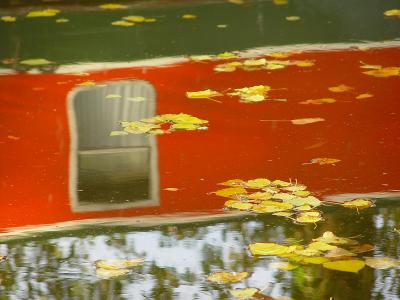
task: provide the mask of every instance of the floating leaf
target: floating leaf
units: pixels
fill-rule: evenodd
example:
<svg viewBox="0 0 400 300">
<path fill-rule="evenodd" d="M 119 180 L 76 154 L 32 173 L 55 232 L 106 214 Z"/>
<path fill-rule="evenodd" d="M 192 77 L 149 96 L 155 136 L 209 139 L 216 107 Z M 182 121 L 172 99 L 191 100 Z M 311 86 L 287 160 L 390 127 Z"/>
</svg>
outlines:
<svg viewBox="0 0 400 300">
<path fill-rule="evenodd" d="M 128 132 L 122 131 L 112 131 L 110 134 L 110 136 L 119 136 L 128 135 Z"/>
<path fill-rule="evenodd" d="M 274 180 L 273 182 L 272 180 L 272 185 L 274 185 L 279 187 L 283 187 L 285 188 L 290 186 L 293 184 L 290 182 L 288 182 L 280 180 Z"/>
<path fill-rule="evenodd" d="M 233 96 L 240 96 L 240 99 L 244 102 L 257 102 L 264 101 L 268 92 L 271 88 L 270 86 L 264 85 L 260 85 L 256 86 L 248 87 L 234 89 L 234 92 L 228 93 L 228 95 Z"/>
<path fill-rule="evenodd" d="M 172 130 L 195 130 L 199 129 L 200 126 L 196 124 L 188 123 L 176 123 L 178 124 L 174 124 L 169 128 Z"/>
<path fill-rule="evenodd" d="M 300 102 L 300 104 L 311 104 L 315 105 L 328 104 L 334 103 L 337 101 L 333 98 L 322 98 L 318 99 L 310 99 Z"/>
<path fill-rule="evenodd" d="M 338 93 L 343 92 L 349 91 L 355 88 L 348 86 L 344 84 L 339 84 L 341 85 L 330 87 L 328 89 L 329 91 Z"/>
<path fill-rule="evenodd" d="M 230 291 L 231 294 L 235 300 L 246 300 L 252 298 L 252 296 L 258 292 L 259 290 L 255 288 L 245 288 L 241 289 L 237 289 L 231 290 Z"/>
<path fill-rule="evenodd" d="M 362 93 L 364 94 L 360 94 L 354 98 L 358 99 L 364 99 L 369 98 L 374 96 L 373 94 L 367 93 Z"/>
<path fill-rule="evenodd" d="M 14 22 L 16 21 L 16 17 L 10 16 L 2 16 L 0 19 L 5 22 Z"/>
<path fill-rule="evenodd" d="M 218 23 L 217 28 L 226 28 L 229 26 L 226 24 L 219 24 Z"/>
<path fill-rule="evenodd" d="M 215 193 L 217 196 L 226 197 L 230 197 L 234 195 L 241 194 L 245 194 L 247 190 L 242 187 L 230 187 L 232 188 L 227 188 L 216 191 Z"/>
<path fill-rule="evenodd" d="M 245 186 L 249 188 L 258 189 L 268 186 L 271 183 L 270 180 L 269 180 L 265 178 L 256 178 L 258 179 L 248 180 L 249 181 L 245 182 Z"/>
<path fill-rule="evenodd" d="M 320 241 L 329 244 L 341 245 L 348 244 L 353 244 L 356 242 L 348 238 L 339 237 L 335 236 L 332 232 L 328 231 L 326 232 L 324 232 L 322 236 L 312 240 L 315 241 Z"/>
<path fill-rule="evenodd" d="M 298 16 L 288 16 L 284 18 L 288 21 L 299 21 L 300 19 L 300 17 Z"/>
<path fill-rule="evenodd" d="M 325 257 L 333 258 L 344 257 L 355 256 L 357 255 L 345 249 L 338 247 L 334 248 L 336 249 L 331 250 L 325 254 Z"/>
<path fill-rule="evenodd" d="M 284 5 L 288 4 L 288 0 L 273 0 L 273 3 L 276 5 Z"/>
<path fill-rule="evenodd" d="M 274 194 L 272 198 L 274 199 L 281 200 L 287 202 L 295 198 L 296 198 L 296 196 L 288 193 L 278 193 Z"/>
<path fill-rule="evenodd" d="M 348 272 L 357 273 L 362 269 L 365 267 L 365 263 L 361 260 L 340 260 L 336 261 L 326 262 L 322 264 L 325 268 L 333 270 Z"/>
<path fill-rule="evenodd" d="M 253 206 L 253 204 L 240 201 L 236 200 L 229 200 L 224 203 L 224 205 L 225 207 L 237 209 L 242 210 L 250 210 Z"/>
<path fill-rule="evenodd" d="M 389 16 L 400 16 L 400 9 L 390 9 L 392 10 L 388 10 L 384 12 L 384 15 Z"/>
<path fill-rule="evenodd" d="M 292 209 L 293 207 L 293 205 L 286 203 L 271 201 L 263 201 L 263 202 L 259 204 L 254 206 L 252 210 L 255 212 L 264 213 L 269 213 L 282 211 Z"/>
<path fill-rule="evenodd" d="M 282 69 L 286 67 L 284 64 L 272 63 L 267 63 L 267 64 L 265 68 L 265 69 L 270 70 Z"/>
<path fill-rule="evenodd" d="M 29 59 L 20 61 L 20 64 L 28 65 L 32 66 L 36 66 L 52 64 L 54 62 L 49 61 L 46 59 L 40 58 L 36 58 L 38 59 Z"/>
<path fill-rule="evenodd" d="M 145 18 L 144 21 L 146 23 L 153 23 L 157 21 L 157 19 L 155 18 Z"/>
<path fill-rule="evenodd" d="M 297 191 L 293 192 L 293 195 L 299 197 L 306 197 L 310 195 L 311 193 L 308 191 L 302 190 Z"/>
<path fill-rule="evenodd" d="M 115 21 L 110 24 L 114 26 L 130 27 L 135 25 L 134 23 L 123 20 L 117 20 L 119 21 Z"/>
<path fill-rule="evenodd" d="M 397 267 L 399 266 L 399 261 L 395 259 L 387 257 L 366 257 L 365 260 L 365 264 L 372 268 L 377 269 L 385 269 Z"/>
<path fill-rule="evenodd" d="M 306 249 L 301 249 L 295 250 L 295 254 L 297 255 L 310 257 L 313 256 L 317 256 L 321 255 L 321 251 L 320 251 L 317 249 L 308 248 Z"/>
<path fill-rule="evenodd" d="M 236 58 L 238 57 L 236 53 L 232 52 L 227 52 L 229 51 L 225 52 L 224 52 L 217 55 L 218 58 L 223 59 L 227 59 Z"/>
<path fill-rule="evenodd" d="M 289 271 L 298 268 L 298 265 L 294 265 L 288 262 L 271 262 L 268 267 L 271 268 L 277 269 L 285 271 Z"/>
<path fill-rule="evenodd" d="M 105 3 L 107 4 L 102 4 L 98 6 L 100 8 L 110 10 L 121 9 L 128 8 L 126 7 L 128 6 L 117 3 Z"/>
<path fill-rule="evenodd" d="M 181 113 L 179 114 L 165 114 L 160 116 L 164 121 L 178 123 L 184 123 L 201 124 L 205 124 L 209 122 L 207 121 L 187 114 Z"/>
<path fill-rule="evenodd" d="M 248 199 L 259 200 L 268 200 L 272 198 L 272 194 L 268 192 L 257 192 L 252 194 L 251 194 L 247 196 Z"/>
<path fill-rule="evenodd" d="M 140 258 L 139 259 L 127 260 L 115 259 L 99 260 L 95 262 L 95 264 L 96 268 L 100 268 L 108 270 L 115 270 L 126 269 L 134 267 L 144 263 L 144 259 Z"/>
<path fill-rule="evenodd" d="M 294 213 L 288 212 L 283 211 L 281 212 L 272 213 L 272 215 L 277 216 L 290 218 L 293 214 Z"/>
<path fill-rule="evenodd" d="M 343 206 L 347 208 L 359 209 L 363 209 L 371 207 L 374 205 L 373 201 L 369 199 L 360 198 L 356 198 L 358 199 L 355 199 L 342 203 L 342 207 Z"/>
<path fill-rule="evenodd" d="M 127 97 L 127 100 L 135 102 L 139 102 L 146 101 L 146 98 L 141 96 L 136 96 L 138 97 Z"/>
<path fill-rule="evenodd" d="M 232 272 L 216 272 L 211 274 L 207 277 L 208 282 L 209 281 L 214 282 L 220 284 L 234 283 L 238 282 L 247 277 L 248 277 L 249 273 L 245 272 L 238 272 L 240 273 Z"/>
<path fill-rule="evenodd" d="M 314 123 L 319 122 L 325 121 L 325 119 L 317 117 L 318 118 L 307 118 L 295 119 L 291 120 L 292 124 L 297 125 L 302 125 Z"/>
<path fill-rule="evenodd" d="M 340 159 L 330 158 L 315 158 L 310 161 L 312 164 L 327 165 L 333 164 L 337 163 L 341 161 Z"/>
<path fill-rule="evenodd" d="M 278 59 L 284 59 L 289 57 L 293 55 L 293 53 L 285 52 L 275 52 L 267 54 L 267 56 L 272 57 Z"/>
<path fill-rule="evenodd" d="M 159 125 L 146 123 L 139 121 L 134 121 L 132 122 L 127 122 L 122 124 L 123 128 L 124 131 L 130 133 L 137 134 L 141 134 L 146 133 L 153 129 L 158 128 L 159 128 Z"/>
<path fill-rule="evenodd" d="M 29 12 L 26 17 L 52 17 L 56 15 L 60 12 L 60 10 L 54 9 L 44 9 L 46 10 L 33 11 Z"/>
<path fill-rule="evenodd" d="M 86 82 L 82 82 L 77 85 L 81 86 L 95 86 L 96 84 L 96 82 L 92 81 L 84 81 Z"/>
<path fill-rule="evenodd" d="M 316 211 L 306 211 L 298 214 L 295 220 L 299 223 L 315 223 L 323 220 L 323 219 L 320 212 Z"/>
<path fill-rule="evenodd" d="M 266 65 L 267 61 L 265 58 L 261 58 L 263 59 L 249 59 L 244 61 L 243 65 L 246 66 L 262 66 Z"/>
<path fill-rule="evenodd" d="M 235 4 L 240 5 L 244 4 L 244 0 L 228 0 L 229 3 L 231 3 Z"/>
<path fill-rule="evenodd" d="M 302 60 L 298 61 L 295 61 L 294 64 L 299 67 L 310 67 L 315 65 L 315 62 L 311 60 Z"/>
<path fill-rule="evenodd" d="M 65 18 L 59 18 L 61 19 L 56 19 L 56 23 L 68 23 L 69 21 L 69 19 Z"/>
<path fill-rule="evenodd" d="M 112 270 L 100 268 L 97 268 L 96 271 L 96 276 L 101 279 L 110 279 L 122 276 L 127 274 L 131 271 L 128 269 L 120 269 Z"/>
<path fill-rule="evenodd" d="M 179 190 L 178 188 L 165 188 L 162 190 L 168 191 L 175 192 Z"/>
<path fill-rule="evenodd" d="M 273 243 L 253 243 L 255 244 L 250 244 L 249 247 L 250 250 L 253 255 L 272 256 L 276 255 L 278 256 L 284 254 L 290 253 L 294 251 L 293 249 L 286 246 L 281 245 Z"/>
<path fill-rule="evenodd" d="M 372 251 L 376 248 L 372 245 L 368 244 L 364 244 L 360 245 L 356 245 L 350 248 L 351 252 L 356 253 L 363 253 Z"/>
<path fill-rule="evenodd" d="M 200 61 L 211 60 L 214 58 L 210 55 L 193 55 L 189 57 L 191 60 L 196 61 Z"/>
<path fill-rule="evenodd" d="M 328 251 L 333 250 L 337 248 L 337 246 L 330 245 L 326 243 L 318 241 L 314 242 L 313 242 L 308 245 L 308 248 L 313 249 L 324 252 L 324 251 Z"/>
<path fill-rule="evenodd" d="M 399 76 L 400 74 L 400 67 L 384 67 L 384 68 L 373 70 L 362 72 L 364 74 L 376 77 L 382 77 Z"/>
<path fill-rule="evenodd" d="M 287 191 L 296 192 L 303 191 L 307 189 L 307 186 L 306 186 L 302 184 L 294 184 L 296 185 L 286 186 L 285 185 L 284 190 Z"/>
<path fill-rule="evenodd" d="M 325 257 L 307 257 L 303 259 L 303 262 L 306 263 L 317 264 L 321 264 L 329 261 L 329 259 Z"/>
<path fill-rule="evenodd" d="M 127 21 L 133 22 L 136 23 L 144 22 L 145 21 L 145 17 L 136 15 L 129 15 L 131 16 L 126 16 L 121 19 L 123 19 Z"/>
<path fill-rule="evenodd" d="M 180 17 L 183 19 L 192 20 L 197 18 L 197 16 L 193 14 L 185 14 Z"/>
<path fill-rule="evenodd" d="M 295 207 L 295 210 L 300 211 L 308 211 L 313 209 L 315 207 L 308 205 L 303 205 Z"/>
<path fill-rule="evenodd" d="M 290 203 L 296 206 L 300 206 L 309 205 L 315 207 L 321 205 L 321 201 L 317 198 L 313 196 L 307 196 L 305 197 L 296 197 L 291 199 L 283 200 L 284 201 L 288 203 Z"/>
<path fill-rule="evenodd" d="M 244 181 L 240 179 L 233 179 L 220 183 L 219 184 L 219 185 L 232 186 L 236 186 L 240 185 L 245 182 Z"/>
<path fill-rule="evenodd" d="M 192 99 L 198 99 L 209 98 L 213 97 L 222 96 L 220 93 L 209 89 L 206 90 L 193 92 L 186 92 L 186 97 Z"/>
</svg>

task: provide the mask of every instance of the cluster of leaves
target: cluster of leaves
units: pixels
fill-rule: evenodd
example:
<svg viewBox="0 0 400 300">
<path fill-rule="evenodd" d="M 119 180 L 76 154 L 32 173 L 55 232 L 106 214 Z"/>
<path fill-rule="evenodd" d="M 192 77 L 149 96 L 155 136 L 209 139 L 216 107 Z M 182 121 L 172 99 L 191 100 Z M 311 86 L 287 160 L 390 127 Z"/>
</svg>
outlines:
<svg viewBox="0 0 400 300">
<path fill-rule="evenodd" d="M 208 129 L 207 125 L 208 121 L 192 116 L 188 114 L 181 113 L 179 114 L 169 114 L 157 115 L 153 117 L 149 118 L 145 118 L 138 121 L 122 121 L 121 125 L 123 129 L 122 131 L 112 131 L 109 136 L 118 136 L 130 134 L 145 134 L 143 133 L 157 135 L 168 133 L 172 131 L 181 130 L 204 130 Z"/>
<path fill-rule="evenodd" d="M 125 275 L 129 273 L 133 267 L 140 265 L 144 263 L 144 259 L 140 258 L 138 259 L 127 260 L 115 259 L 99 260 L 95 262 L 96 272 L 97 277 L 104 279 L 109 279 Z"/>
<path fill-rule="evenodd" d="M 365 64 L 363 63 L 360 67 L 360 68 L 369 70 L 361 73 L 371 76 L 378 77 L 383 77 L 400 76 L 400 67 L 384 67 L 380 65 L 373 65 Z"/>
<path fill-rule="evenodd" d="M 128 16 L 123 16 L 121 20 L 113 21 L 111 24 L 115 26 L 119 26 L 128 27 L 134 26 L 137 23 L 153 23 L 157 21 L 157 19 L 155 18 L 147 18 L 143 16 L 135 15 L 130 15 Z"/>
<path fill-rule="evenodd" d="M 323 220 L 322 212 L 316 209 L 316 208 L 324 203 L 312 194 L 305 185 L 281 180 L 271 180 L 264 178 L 258 178 L 246 181 L 239 179 L 229 180 L 220 184 L 228 187 L 214 192 L 218 196 L 230 198 L 224 205 L 227 208 L 249 211 L 257 213 L 271 213 L 274 215 L 288 218 L 299 224 L 316 223 Z M 347 208 L 362 209 L 373 206 L 373 202 L 369 199 L 363 199 L 352 199 L 339 204 Z"/>
<path fill-rule="evenodd" d="M 356 273 L 367 265 L 372 268 L 379 269 L 385 269 L 399 266 L 399 261 L 395 259 L 386 257 L 359 257 L 360 254 L 374 250 L 374 246 L 367 244 L 360 244 L 352 238 L 337 237 L 333 233 L 328 231 L 321 236 L 315 239 L 307 245 L 302 245 L 298 244 L 289 246 L 272 243 L 255 243 L 249 245 L 249 249 L 252 254 L 256 256 L 274 256 L 283 258 L 288 260 L 282 262 L 270 264 L 270 267 L 276 268 L 287 271 L 295 269 L 302 265 L 313 264 L 322 264 L 323 267 L 333 270 Z"/>
</svg>

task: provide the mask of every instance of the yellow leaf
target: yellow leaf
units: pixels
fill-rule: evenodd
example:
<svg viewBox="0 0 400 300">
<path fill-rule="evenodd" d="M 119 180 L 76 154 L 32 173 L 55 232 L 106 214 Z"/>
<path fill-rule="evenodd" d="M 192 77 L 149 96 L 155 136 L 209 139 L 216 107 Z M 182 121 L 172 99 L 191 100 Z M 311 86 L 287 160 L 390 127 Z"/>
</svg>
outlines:
<svg viewBox="0 0 400 300">
<path fill-rule="evenodd" d="M 375 96 L 369 93 L 364 93 L 362 94 L 358 94 L 360 95 L 356 96 L 356 99 L 364 99 L 369 98 Z"/>
<path fill-rule="evenodd" d="M 291 120 L 292 124 L 297 125 L 302 125 L 314 123 L 319 122 L 325 121 L 325 119 L 321 118 L 317 117 L 319 118 L 307 118 L 295 119 Z"/>
<path fill-rule="evenodd" d="M 384 15 L 389 16 L 400 16 L 400 9 L 390 9 L 392 10 L 388 10 L 384 12 Z"/>
<path fill-rule="evenodd" d="M 165 131 L 161 129 L 153 129 L 151 130 L 147 133 L 154 135 L 160 135 L 165 134 Z"/>
<path fill-rule="evenodd" d="M 183 19 L 188 19 L 186 20 L 195 19 L 198 17 L 196 15 L 192 14 L 185 14 L 180 17 Z"/>
<path fill-rule="evenodd" d="M 277 269 L 285 271 L 289 271 L 298 268 L 298 265 L 294 265 L 288 262 L 271 262 L 268 267 L 271 268 Z"/>
<path fill-rule="evenodd" d="M 350 239 L 335 236 L 332 232 L 328 231 L 326 232 L 324 232 L 322 236 L 312 240 L 315 241 L 320 241 L 329 244 L 335 244 L 339 245 L 344 244 L 350 244 L 355 242 Z"/>
<path fill-rule="evenodd" d="M 112 10 L 116 9 L 120 9 L 127 8 L 127 7 L 128 6 L 117 3 L 108 3 L 100 5 L 97 7 L 104 9 Z"/>
<path fill-rule="evenodd" d="M 145 18 L 144 21 L 146 23 L 154 23 L 158 20 L 155 18 Z"/>
<path fill-rule="evenodd" d="M 281 245 L 273 243 L 255 243 L 249 245 L 249 248 L 252 254 L 255 255 L 269 256 L 273 256 L 277 255 L 278 256 L 284 254 L 291 253 L 295 250 L 294 249 Z"/>
<path fill-rule="evenodd" d="M 245 182 L 244 181 L 240 179 L 233 179 L 220 183 L 219 184 L 219 185 L 232 186 L 236 186 L 240 185 Z"/>
<path fill-rule="evenodd" d="M 365 262 L 369 267 L 376 269 L 385 269 L 397 267 L 399 266 L 399 261 L 395 259 L 387 257 L 366 257 Z"/>
<path fill-rule="evenodd" d="M 208 123 L 208 121 L 192 116 L 188 114 L 181 113 L 179 114 L 165 114 L 160 116 L 164 121 L 176 123 L 185 123 L 200 124 L 204 124 Z"/>
<path fill-rule="evenodd" d="M 266 59 L 262 58 L 263 59 L 249 59 L 244 61 L 243 65 L 246 66 L 263 66 L 267 63 Z"/>
<path fill-rule="evenodd" d="M 310 67 L 315 65 L 315 62 L 311 60 L 302 60 L 298 61 L 295 61 L 294 64 L 299 67 Z"/>
<path fill-rule="evenodd" d="M 253 206 L 253 207 L 252 211 L 260 213 L 269 213 L 282 211 L 292 209 L 293 207 L 293 205 L 286 203 L 271 201 L 263 201 L 263 202 L 257 205 Z"/>
<path fill-rule="evenodd" d="M 308 256 L 306 257 L 313 256 L 317 256 L 321 255 L 321 252 L 317 249 L 308 248 L 306 249 L 299 249 L 295 250 L 295 254 L 303 256 Z"/>
<path fill-rule="evenodd" d="M 320 221 L 323 220 L 321 215 L 319 212 L 315 211 L 307 211 L 299 213 L 295 220 L 299 223 L 315 223 Z"/>
<path fill-rule="evenodd" d="M 273 3 L 276 5 L 284 5 L 288 4 L 288 0 L 273 0 Z"/>
<path fill-rule="evenodd" d="M 321 264 L 329 261 L 329 259 L 325 257 L 307 257 L 303 259 L 303 262 L 306 263 L 317 264 Z"/>
<path fill-rule="evenodd" d="M 234 66 L 227 64 L 222 64 L 218 65 L 214 67 L 214 71 L 219 72 L 232 72 L 236 71 L 236 66 Z"/>
<path fill-rule="evenodd" d="M 308 205 L 303 205 L 295 207 L 295 210 L 300 211 L 308 211 L 313 209 L 315 207 Z"/>
<path fill-rule="evenodd" d="M 368 199 L 359 198 L 348 201 L 345 202 L 341 205 L 347 208 L 362 209 L 368 208 L 373 206 L 375 204 L 369 199 Z"/>
<path fill-rule="evenodd" d="M 265 178 L 256 178 L 258 179 L 248 180 L 249 181 L 245 182 L 245 185 L 247 188 L 260 189 L 267 186 L 271 183 L 270 180 L 269 180 Z"/>
<path fill-rule="evenodd" d="M 268 192 L 257 192 L 252 194 L 251 194 L 247 196 L 248 199 L 261 200 L 268 200 L 272 198 L 272 194 Z"/>
<path fill-rule="evenodd" d="M 224 197 L 228 197 L 239 194 L 245 194 L 247 190 L 242 187 L 230 187 L 232 188 L 227 188 L 216 191 L 215 194 L 218 196 Z"/>
<path fill-rule="evenodd" d="M 288 218 L 292 216 L 293 214 L 294 213 L 287 212 L 281 211 L 283 212 L 277 212 L 272 214 L 272 215 L 284 217 L 288 217 Z"/>
<path fill-rule="evenodd" d="M 236 53 L 230 52 L 224 52 L 217 55 L 217 57 L 221 59 L 227 59 L 236 58 L 238 57 Z"/>
<path fill-rule="evenodd" d="M 290 199 L 282 200 L 288 203 L 290 203 L 296 206 L 300 206 L 309 205 L 315 207 L 321 205 L 321 201 L 317 198 L 313 196 L 308 196 L 304 197 L 297 197 Z"/>
<path fill-rule="evenodd" d="M 196 61 L 200 61 L 211 60 L 214 58 L 210 55 L 193 55 L 189 57 L 191 60 Z"/>
<path fill-rule="evenodd" d="M 382 77 L 399 76 L 400 74 L 400 67 L 386 67 L 384 68 L 378 69 L 362 72 L 364 74 L 376 77 Z"/>
<path fill-rule="evenodd" d="M 334 164 L 339 162 L 342 160 L 331 158 L 315 158 L 311 160 L 311 163 L 316 164 L 323 165 Z"/>
<path fill-rule="evenodd" d="M 285 188 L 290 186 L 293 185 L 289 182 L 284 181 L 280 180 L 274 180 L 273 182 L 272 180 L 272 185 L 278 186 L 279 187 L 283 187 Z"/>
<path fill-rule="evenodd" d="M 128 135 L 128 133 L 124 131 L 112 131 L 110 134 L 110 136 L 119 136 Z"/>
<path fill-rule="evenodd" d="M 288 16 L 284 18 L 288 21 L 296 21 L 300 20 L 300 17 L 298 16 Z"/>
<path fill-rule="evenodd" d="M 244 300 L 251 299 L 253 295 L 257 293 L 259 290 L 255 288 L 245 288 L 241 289 L 238 289 L 230 290 L 231 295 L 232 295 L 235 300 Z"/>
<path fill-rule="evenodd" d="M 222 96 L 220 93 L 209 89 L 206 90 L 193 92 L 186 92 L 186 97 L 192 99 L 196 99 L 209 98 L 213 97 Z"/>
<path fill-rule="evenodd" d="M 315 242 L 313 242 L 308 245 L 308 248 L 313 249 L 320 251 L 328 251 L 333 250 L 337 248 L 337 246 L 333 246 L 323 242 L 317 241 Z"/>
<path fill-rule="evenodd" d="M 121 20 L 117 20 L 119 21 L 115 21 L 111 23 L 114 27 L 115 26 L 130 27 L 135 25 L 136 24 L 127 21 Z"/>
<path fill-rule="evenodd" d="M 7 22 L 14 22 L 16 21 L 16 17 L 10 16 L 2 16 L 1 19 L 2 21 Z"/>
<path fill-rule="evenodd" d="M 277 193 L 275 194 L 274 194 L 272 198 L 275 199 L 285 201 L 283 202 L 289 201 L 295 198 L 296 198 L 296 196 L 288 193 Z"/>
<path fill-rule="evenodd" d="M 100 268 L 97 268 L 96 271 L 96 276 L 101 279 L 110 279 L 122 276 L 127 274 L 131 271 L 128 269 L 120 269 L 112 270 Z"/>
<path fill-rule="evenodd" d="M 267 56 L 272 57 L 278 59 L 282 59 L 287 58 L 293 55 L 293 53 L 285 52 L 272 52 L 274 53 L 267 54 Z"/>
<path fill-rule="evenodd" d="M 179 190 L 178 188 L 165 188 L 162 190 L 168 191 L 175 192 Z"/>
<path fill-rule="evenodd" d="M 219 24 L 218 23 L 217 28 L 226 28 L 229 26 L 226 24 Z"/>
<path fill-rule="evenodd" d="M 308 191 L 301 190 L 293 192 L 293 196 L 294 195 L 298 197 L 306 197 L 310 195 L 311 193 Z"/>
<path fill-rule="evenodd" d="M 93 81 L 84 81 L 86 82 L 82 82 L 77 85 L 81 86 L 94 86 L 97 84 Z"/>
<path fill-rule="evenodd" d="M 249 203 L 241 202 L 243 201 L 233 200 L 229 200 L 224 203 L 224 205 L 225 207 L 237 209 L 242 210 L 248 210 L 252 208 L 253 206 L 253 204 Z"/>
<path fill-rule="evenodd" d="M 355 256 L 357 255 L 345 249 L 337 247 L 338 248 L 334 248 L 336 249 L 331 250 L 325 254 L 325 257 L 333 258 L 344 257 Z"/>
<path fill-rule="evenodd" d="M 20 61 L 20 64 L 35 66 L 42 65 L 46 65 L 54 63 L 45 59 L 39 58 L 37 59 L 29 59 Z"/>
<path fill-rule="evenodd" d="M 61 19 L 56 19 L 56 23 L 65 23 L 69 22 L 69 19 L 63 18 L 59 18 Z"/>
<path fill-rule="evenodd" d="M 270 70 L 282 69 L 286 67 L 284 64 L 271 63 L 267 63 L 266 67 L 265 68 L 265 69 Z"/>
<path fill-rule="evenodd" d="M 99 260 L 95 262 L 96 269 L 97 268 L 99 268 L 109 270 L 116 270 L 132 268 L 132 267 L 137 266 L 143 263 L 144 263 L 144 259 L 140 258 L 141 259 L 125 260 L 117 259 Z"/>
<path fill-rule="evenodd" d="M 285 186 L 284 189 L 285 191 L 289 191 L 294 192 L 303 191 L 307 189 L 307 186 L 306 186 L 302 184 L 296 184 L 289 186 Z"/>
<path fill-rule="evenodd" d="M 244 4 L 244 0 L 228 0 L 229 3 L 231 3 L 235 4 L 240 5 Z"/>
<path fill-rule="evenodd" d="M 348 86 L 344 84 L 340 84 L 340 85 L 332 87 L 329 87 L 328 90 L 332 92 L 338 92 L 336 93 L 349 91 L 355 88 Z"/>
<path fill-rule="evenodd" d="M 325 268 L 333 270 L 348 272 L 357 273 L 362 269 L 365 267 L 365 263 L 363 261 L 359 260 L 337 260 L 339 261 L 326 262 L 322 264 Z"/>
<path fill-rule="evenodd" d="M 238 282 L 247 277 L 248 277 L 249 273 L 245 272 L 238 272 L 240 273 L 232 272 L 216 272 L 211 274 L 207 277 L 208 282 L 209 281 L 214 282 L 219 284 L 234 283 Z"/>
<path fill-rule="evenodd" d="M 61 10 L 53 9 L 47 9 L 43 10 L 37 11 L 32 11 L 28 13 L 26 17 L 51 17 L 57 15 L 60 11 Z"/>
<path fill-rule="evenodd" d="M 134 23 L 136 22 L 138 23 L 143 22 L 145 21 L 145 17 L 141 16 L 133 15 L 129 16 L 126 16 L 121 19 L 123 19 L 127 21 L 134 22 Z"/>
<path fill-rule="evenodd" d="M 159 125 L 141 122 L 142 121 L 134 121 L 132 122 L 123 123 L 122 125 L 123 127 L 123 130 L 129 133 L 137 134 L 141 134 L 146 133 L 153 129 L 158 128 L 159 128 Z"/>
<path fill-rule="evenodd" d="M 300 104 L 312 104 L 316 105 L 327 104 L 335 103 L 337 101 L 333 98 L 322 98 L 318 99 L 310 99 L 300 102 Z"/>
<path fill-rule="evenodd" d="M 195 130 L 199 129 L 199 125 L 190 123 L 176 123 L 178 124 L 174 124 L 169 128 L 172 130 Z"/>
</svg>

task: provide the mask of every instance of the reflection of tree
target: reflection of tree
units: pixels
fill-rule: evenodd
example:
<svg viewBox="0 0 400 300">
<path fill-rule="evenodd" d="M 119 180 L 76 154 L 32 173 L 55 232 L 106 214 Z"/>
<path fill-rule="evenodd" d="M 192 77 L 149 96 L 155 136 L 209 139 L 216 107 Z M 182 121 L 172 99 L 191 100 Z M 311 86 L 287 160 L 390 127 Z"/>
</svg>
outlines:
<svg viewBox="0 0 400 300">
<path fill-rule="evenodd" d="M 230 285 L 223 286 L 209 283 L 205 280 L 209 273 L 223 270 L 240 272 L 245 271 L 255 275 L 257 269 L 266 269 L 270 260 L 266 258 L 253 258 L 246 247 L 253 242 L 271 242 L 292 244 L 296 240 L 305 244 L 326 231 L 331 231 L 340 236 L 358 236 L 359 241 L 377 245 L 374 253 L 366 253 L 365 256 L 386 256 L 398 258 L 400 253 L 399 243 L 400 235 L 392 229 L 400 223 L 400 209 L 391 204 L 390 207 L 375 208 L 359 212 L 338 208 L 325 208 L 326 222 L 318 224 L 315 230 L 314 225 L 298 226 L 288 220 L 268 215 L 260 215 L 246 219 L 239 219 L 211 224 L 191 224 L 171 226 L 164 226 L 148 231 L 127 231 L 125 227 L 108 231 L 100 228 L 94 232 L 82 232 L 77 236 L 70 236 L 48 239 L 37 239 L 8 243 L 1 248 L 9 257 L 9 261 L 0 265 L 0 299 L 74 299 L 130 299 L 132 289 L 140 290 L 139 294 L 145 299 L 178 299 L 186 287 L 192 287 L 190 299 L 226 299 L 230 297 L 228 292 Z M 279 284 L 282 293 L 290 295 L 295 299 L 350 299 L 395 299 L 400 292 L 399 270 L 374 270 L 367 267 L 356 274 L 345 273 L 328 270 L 318 265 L 307 265 L 288 273 L 274 272 L 274 277 L 258 280 Z M 121 257 L 141 256 L 150 258 L 144 265 L 136 267 L 130 275 L 110 280 L 98 280 L 95 275 L 91 253 L 106 247 L 110 251 L 117 251 Z M 172 255 L 178 255 L 182 249 L 193 251 L 199 261 L 191 264 L 200 266 L 182 268 L 184 261 L 174 265 L 160 266 L 157 262 L 157 253 L 165 250 Z M 138 246 L 134 239 L 135 235 L 157 237 L 158 249 L 142 248 L 143 254 L 138 252 Z M 244 286 L 251 286 L 252 280 L 244 280 Z"/>
</svg>

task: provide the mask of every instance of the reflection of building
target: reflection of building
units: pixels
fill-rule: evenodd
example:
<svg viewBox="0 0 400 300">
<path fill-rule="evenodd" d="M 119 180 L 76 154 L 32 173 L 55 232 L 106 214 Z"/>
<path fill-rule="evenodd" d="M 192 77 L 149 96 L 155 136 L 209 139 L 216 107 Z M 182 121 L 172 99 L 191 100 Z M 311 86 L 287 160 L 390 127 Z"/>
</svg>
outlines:
<svg viewBox="0 0 400 300">
<path fill-rule="evenodd" d="M 112 210 L 131 207 L 157 205 L 159 201 L 158 168 L 156 142 L 155 138 L 143 135 L 109 136 L 111 129 L 118 127 L 119 121 L 138 120 L 154 116 L 156 107 L 156 96 L 154 88 L 148 82 L 136 80 L 137 81 L 122 81 L 108 82 L 103 85 L 76 88 L 69 94 L 68 101 L 69 120 L 71 137 L 70 175 L 70 193 L 73 211 L 79 211 Z"/>
</svg>

